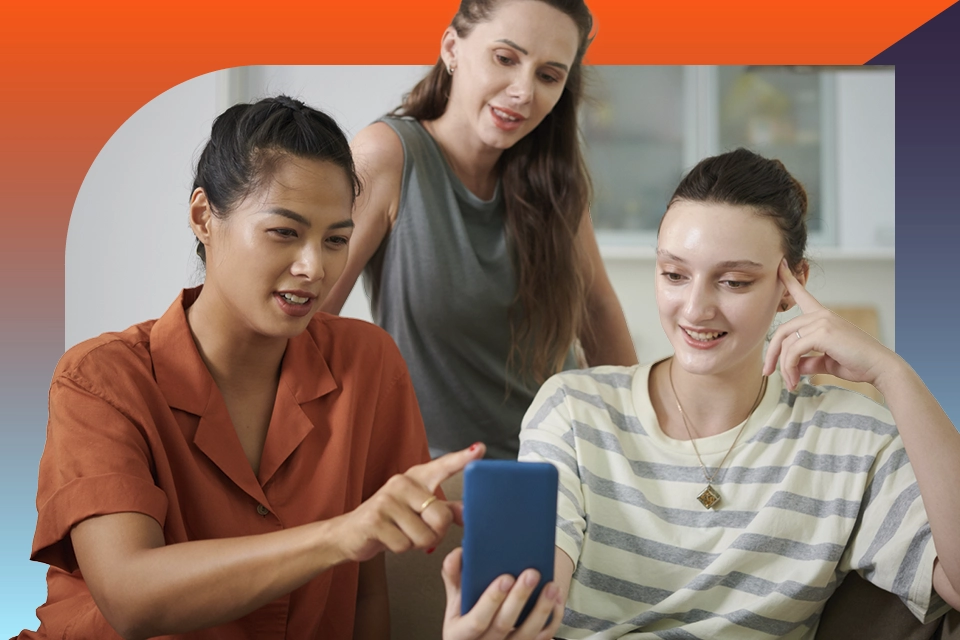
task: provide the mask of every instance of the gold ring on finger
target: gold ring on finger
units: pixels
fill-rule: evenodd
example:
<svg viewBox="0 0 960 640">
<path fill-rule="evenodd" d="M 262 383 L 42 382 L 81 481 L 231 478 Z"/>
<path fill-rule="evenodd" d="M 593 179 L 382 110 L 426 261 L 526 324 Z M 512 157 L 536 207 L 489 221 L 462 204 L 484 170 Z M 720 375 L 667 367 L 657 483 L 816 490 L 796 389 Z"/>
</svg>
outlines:
<svg viewBox="0 0 960 640">
<path fill-rule="evenodd" d="M 418 511 L 419 514 L 422 514 L 432 503 L 438 499 L 436 495 L 431 495 L 422 503 Z"/>
</svg>

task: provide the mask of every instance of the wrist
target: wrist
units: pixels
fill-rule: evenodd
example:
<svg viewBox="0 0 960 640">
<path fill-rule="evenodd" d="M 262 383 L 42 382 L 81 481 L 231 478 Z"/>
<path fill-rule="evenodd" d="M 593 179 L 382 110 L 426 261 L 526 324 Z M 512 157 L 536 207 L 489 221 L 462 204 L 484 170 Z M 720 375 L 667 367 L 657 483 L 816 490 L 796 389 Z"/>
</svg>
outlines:
<svg viewBox="0 0 960 640">
<path fill-rule="evenodd" d="M 331 519 L 314 523 L 315 530 L 314 535 L 316 553 L 321 564 L 327 567 L 332 567 L 353 560 L 350 551 L 347 546 L 350 536 L 343 529 L 344 521 L 349 514 L 344 514 Z"/>
<path fill-rule="evenodd" d="M 888 392 L 897 387 L 902 387 L 905 381 L 911 376 L 915 376 L 916 374 L 906 361 L 894 352 L 890 350 L 889 355 L 877 368 L 878 372 L 872 384 L 886 399 Z"/>
</svg>

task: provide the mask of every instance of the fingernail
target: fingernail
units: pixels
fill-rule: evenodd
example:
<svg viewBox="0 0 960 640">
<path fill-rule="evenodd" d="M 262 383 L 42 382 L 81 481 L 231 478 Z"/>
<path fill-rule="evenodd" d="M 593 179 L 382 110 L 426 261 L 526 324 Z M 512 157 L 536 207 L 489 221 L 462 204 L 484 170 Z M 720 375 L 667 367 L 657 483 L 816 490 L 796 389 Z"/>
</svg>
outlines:
<svg viewBox="0 0 960 640">
<path fill-rule="evenodd" d="M 431 554 L 436 550 L 436 546 L 435 546 L 426 550 L 426 554 Z"/>
<path fill-rule="evenodd" d="M 543 592 L 544 595 L 547 599 L 556 600 L 558 595 L 558 587 L 553 583 L 548 584 Z"/>
<path fill-rule="evenodd" d="M 475 451 L 480 447 L 481 443 L 482 442 L 476 442 L 470 446 L 468 450 L 472 452 Z"/>
<path fill-rule="evenodd" d="M 539 576 L 537 572 L 532 570 L 529 570 L 523 573 L 523 580 L 525 584 L 532 587 L 537 585 L 539 581 Z"/>
<path fill-rule="evenodd" d="M 501 578 L 499 584 L 499 589 L 503 592 L 508 592 L 514 584 L 514 580 L 512 576 L 507 575 Z"/>
</svg>

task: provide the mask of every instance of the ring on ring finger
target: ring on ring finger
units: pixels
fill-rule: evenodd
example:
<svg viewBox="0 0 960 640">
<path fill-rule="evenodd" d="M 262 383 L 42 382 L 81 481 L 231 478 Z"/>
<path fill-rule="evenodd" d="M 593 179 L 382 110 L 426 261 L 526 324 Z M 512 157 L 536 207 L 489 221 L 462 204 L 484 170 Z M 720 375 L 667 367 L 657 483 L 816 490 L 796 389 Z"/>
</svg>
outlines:
<svg viewBox="0 0 960 640">
<path fill-rule="evenodd" d="M 418 514 L 422 514 L 432 503 L 438 499 L 436 495 L 430 495 L 421 505 L 417 512 Z"/>
<path fill-rule="evenodd" d="M 796 332 L 795 332 L 798 339 L 798 340 L 803 338 L 802 337 L 798 329 Z"/>
</svg>

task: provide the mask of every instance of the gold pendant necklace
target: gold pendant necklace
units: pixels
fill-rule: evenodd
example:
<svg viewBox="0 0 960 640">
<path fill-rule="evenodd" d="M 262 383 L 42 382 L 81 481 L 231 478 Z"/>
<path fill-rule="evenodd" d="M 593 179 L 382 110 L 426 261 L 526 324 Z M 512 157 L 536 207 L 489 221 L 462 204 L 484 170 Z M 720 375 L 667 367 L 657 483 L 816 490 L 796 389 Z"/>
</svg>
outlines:
<svg viewBox="0 0 960 640">
<path fill-rule="evenodd" d="M 668 379 L 683 423 L 698 460 L 702 472 L 707 484 L 697 497 L 698 501 L 707 509 L 713 509 L 721 500 L 721 496 L 712 484 L 730 453 L 736 444 L 745 427 L 746 423 L 760 404 L 767 382 L 767 377 L 763 375 L 758 393 L 752 406 L 742 424 L 734 440 L 712 475 L 708 475 L 706 467 L 703 462 L 696 445 L 693 431 L 683 410 L 672 379 L 672 366 L 675 359 L 671 358 L 668 371 Z"/>
</svg>

